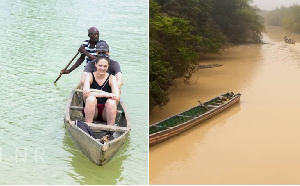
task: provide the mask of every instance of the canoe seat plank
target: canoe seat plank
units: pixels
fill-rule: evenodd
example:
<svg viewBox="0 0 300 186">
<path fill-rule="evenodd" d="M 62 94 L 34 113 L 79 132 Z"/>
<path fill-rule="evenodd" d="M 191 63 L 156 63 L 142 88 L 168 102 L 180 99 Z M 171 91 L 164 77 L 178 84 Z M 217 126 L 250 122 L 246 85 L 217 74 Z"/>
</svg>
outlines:
<svg viewBox="0 0 300 186">
<path fill-rule="evenodd" d="M 212 108 L 217 108 L 219 106 L 211 105 L 207 105 L 207 107 Z"/>
<path fill-rule="evenodd" d="M 176 115 L 182 117 L 194 118 L 194 116 L 190 116 L 184 115 L 178 114 L 180 115 Z"/>
<path fill-rule="evenodd" d="M 77 110 L 82 111 L 83 107 L 81 106 L 70 106 L 70 109 L 75 110 Z M 118 110 L 116 111 L 120 114 L 124 113 L 122 112 L 124 111 Z"/>
<path fill-rule="evenodd" d="M 123 127 L 113 126 L 101 124 L 87 123 L 86 123 L 94 132 L 98 132 L 104 130 L 114 131 L 119 132 L 124 132 L 128 131 L 128 128 L 127 127 Z"/>
<path fill-rule="evenodd" d="M 78 106 L 70 106 L 70 109 L 75 110 L 80 110 L 80 112 L 83 108 L 84 107 Z"/>
</svg>

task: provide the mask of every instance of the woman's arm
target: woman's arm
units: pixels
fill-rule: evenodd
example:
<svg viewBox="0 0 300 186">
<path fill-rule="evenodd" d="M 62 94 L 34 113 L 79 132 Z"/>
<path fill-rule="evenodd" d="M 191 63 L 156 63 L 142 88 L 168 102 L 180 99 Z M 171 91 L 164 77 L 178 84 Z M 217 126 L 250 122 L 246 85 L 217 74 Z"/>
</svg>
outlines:
<svg viewBox="0 0 300 186">
<path fill-rule="evenodd" d="M 88 98 L 87 97 L 89 96 L 90 90 L 90 86 L 92 82 L 92 75 L 91 73 L 87 73 L 86 76 L 84 83 L 83 90 L 84 97 Z"/>
<path fill-rule="evenodd" d="M 109 84 L 111 88 L 112 92 L 113 95 L 114 93 L 114 95 L 113 99 L 117 101 L 118 103 L 120 99 L 120 98 L 118 86 L 116 79 L 116 77 L 112 75 L 111 75 L 109 80 Z"/>
<path fill-rule="evenodd" d="M 92 95 L 96 97 L 102 97 L 111 98 L 115 99 L 116 95 L 112 93 L 96 89 L 90 89 L 89 95 Z"/>
<path fill-rule="evenodd" d="M 121 88 L 123 84 L 123 79 L 122 74 L 123 73 L 119 72 L 115 75 L 116 79 L 118 88 L 121 89 Z"/>
</svg>

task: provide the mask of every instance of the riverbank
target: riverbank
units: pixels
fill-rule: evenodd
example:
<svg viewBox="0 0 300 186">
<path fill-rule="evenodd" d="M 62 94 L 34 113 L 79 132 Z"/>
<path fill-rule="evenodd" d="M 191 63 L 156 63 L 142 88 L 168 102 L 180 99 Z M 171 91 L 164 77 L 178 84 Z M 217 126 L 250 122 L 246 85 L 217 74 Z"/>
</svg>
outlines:
<svg viewBox="0 0 300 186">
<path fill-rule="evenodd" d="M 207 56 L 205 61 L 200 62 L 199 65 L 216 64 L 220 64 L 223 66 L 216 68 L 212 68 L 200 69 L 193 74 L 188 84 L 178 81 L 175 86 L 171 87 L 170 92 L 170 101 L 163 109 L 155 108 L 150 115 L 149 120 L 150 120 L 149 124 L 155 123 L 163 119 L 171 116 L 198 104 L 198 100 L 203 102 L 228 91 L 240 92 L 247 83 L 254 72 L 256 67 L 256 62 L 252 61 L 258 61 L 262 56 L 256 56 L 254 57 L 250 54 L 256 53 L 260 53 L 260 49 L 261 45 L 243 45 L 241 46 L 233 46 L 223 51 L 222 56 L 218 55 L 212 56 Z M 246 59 L 243 63 L 239 63 L 240 59 Z"/>
</svg>

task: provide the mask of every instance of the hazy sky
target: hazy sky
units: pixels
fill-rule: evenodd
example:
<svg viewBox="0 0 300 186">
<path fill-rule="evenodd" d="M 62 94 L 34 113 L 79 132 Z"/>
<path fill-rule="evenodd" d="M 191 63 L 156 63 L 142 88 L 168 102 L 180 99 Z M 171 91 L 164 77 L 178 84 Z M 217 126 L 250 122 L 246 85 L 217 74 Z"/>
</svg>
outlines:
<svg viewBox="0 0 300 186">
<path fill-rule="evenodd" d="M 300 5 L 300 0 L 253 0 L 253 5 L 257 5 L 257 7 L 263 10 L 273 10 L 277 8 L 280 8 L 282 6 L 288 7 L 294 5 L 292 4 L 296 4 Z"/>
</svg>

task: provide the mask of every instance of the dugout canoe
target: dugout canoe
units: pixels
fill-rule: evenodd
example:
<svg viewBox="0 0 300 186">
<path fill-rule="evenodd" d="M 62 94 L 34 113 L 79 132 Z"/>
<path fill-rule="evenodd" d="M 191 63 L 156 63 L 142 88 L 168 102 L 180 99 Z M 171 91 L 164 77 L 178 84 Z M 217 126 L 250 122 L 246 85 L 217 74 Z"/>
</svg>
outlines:
<svg viewBox="0 0 300 186">
<path fill-rule="evenodd" d="M 182 112 L 150 126 L 149 127 L 149 146 L 152 146 L 169 139 L 176 135 L 177 135 L 190 128 L 208 119 L 226 109 L 236 103 L 239 102 L 241 94 L 239 93 L 235 94 L 232 92 L 228 92 L 212 99 L 204 103 L 198 102 L 200 104 L 188 110 Z"/>
<path fill-rule="evenodd" d="M 295 44 L 295 41 L 292 39 L 285 37 L 284 39 L 285 43 L 290 44 Z"/>
<path fill-rule="evenodd" d="M 285 39 L 285 43 L 290 44 L 295 44 L 295 41 L 286 41 Z"/>
<path fill-rule="evenodd" d="M 87 124 L 93 131 L 95 133 L 96 139 L 92 137 L 76 125 L 76 120 L 84 121 L 84 118 L 82 114 L 83 98 L 83 94 L 81 89 L 77 86 L 71 93 L 66 105 L 65 117 L 64 119 L 65 127 L 74 142 L 85 156 L 91 161 L 100 166 L 104 165 L 115 155 L 125 142 L 128 136 L 131 129 L 131 125 L 128 118 L 128 114 L 125 108 L 123 101 L 121 99 L 117 107 L 118 112 L 116 119 L 116 126 L 109 126 L 104 123 L 96 122 Z M 106 131 L 114 131 L 114 139 L 108 142 L 102 143 L 101 144 L 100 140 L 106 133 Z"/>
</svg>

